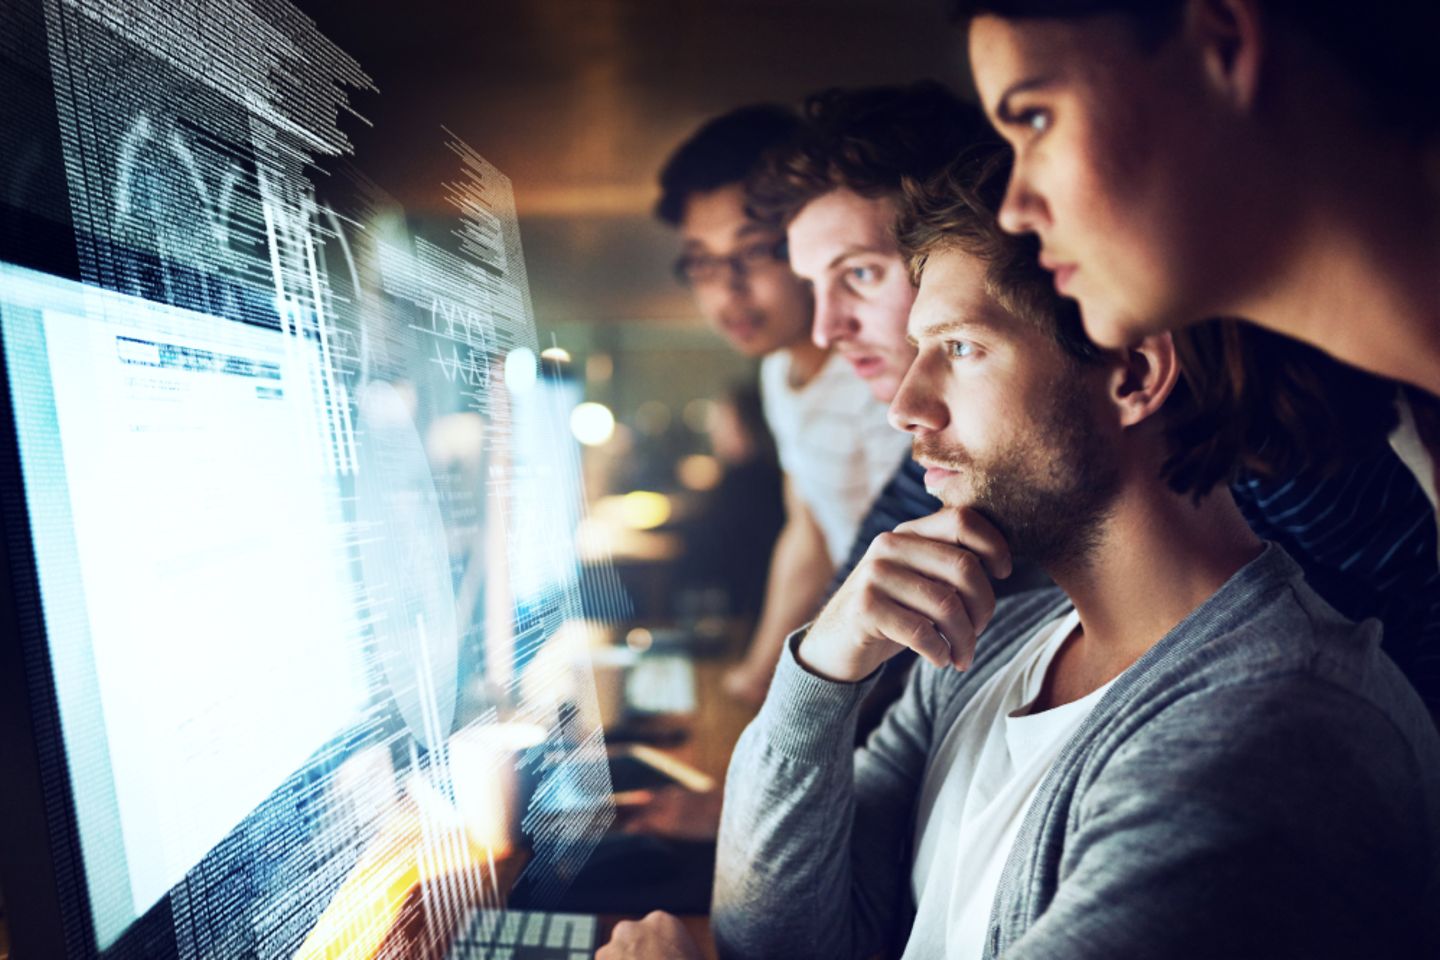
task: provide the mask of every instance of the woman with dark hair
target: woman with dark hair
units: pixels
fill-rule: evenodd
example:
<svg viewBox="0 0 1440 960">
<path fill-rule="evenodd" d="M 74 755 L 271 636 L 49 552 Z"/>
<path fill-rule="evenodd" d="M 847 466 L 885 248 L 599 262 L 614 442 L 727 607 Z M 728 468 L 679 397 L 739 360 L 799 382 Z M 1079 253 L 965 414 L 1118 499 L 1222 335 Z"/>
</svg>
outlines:
<svg viewBox="0 0 1440 960">
<path fill-rule="evenodd" d="M 1184 380 L 1174 393 L 1169 424 L 1175 453 L 1162 469 L 1173 490 L 1197 496 L 1220 482 L 1229 484 L 1237 505 L 1255 533 L 1284 547 L 1301 565 L 1311 586 L 1335 609 L 1354 621 L 1375 617 L 1384 625 L 1384 645 L 1440 723 L 1440 563 L 1430 501 L 1384 438 L 1396 425 L 1393 383 L 1344 364 L 1306 344 L 1246 323 L 1213 319 L 1172 333 Z M 1097 353 L 1074 301 L 1058 295 L 1036 263 L 1036 237 L 1005 234 L 992 219 L 980 218 L 965 242 L 992 267 L 991 286 L 1027 300 L 1014 306 L 1021 313 L 1061 318 L 1060 337 L 1077 356 Z M 1010 152 L 976 151 L 953 166 L 948 191 L 956 204 L 991 211 L 1001 208 L 1014 160 Z"/>
<path fill-rule="evenodd" d="M 1080 301 L 1087 330 L 1101 345 L 1116 346 L 1160 330 L 1175 330 L 1215 317 L 1238 317 L 1313 345 L 1346 362 L 1408 385 L 1394 445 L 1433 502 L 1436 497 L 1434 454 L 1440 446 L 1440 114 L 1440 76 L 1432 47 L 1440 31 L 1440 7 L 1434 4 L 1359 3 L 1328 0 L 960 0 L 954 12 L 969 25 L 970 61 L 986 111 L 1017 154 L 1001 217 L 1005 229 L 1036 234 L 1058 290 Z"/>
</svg>

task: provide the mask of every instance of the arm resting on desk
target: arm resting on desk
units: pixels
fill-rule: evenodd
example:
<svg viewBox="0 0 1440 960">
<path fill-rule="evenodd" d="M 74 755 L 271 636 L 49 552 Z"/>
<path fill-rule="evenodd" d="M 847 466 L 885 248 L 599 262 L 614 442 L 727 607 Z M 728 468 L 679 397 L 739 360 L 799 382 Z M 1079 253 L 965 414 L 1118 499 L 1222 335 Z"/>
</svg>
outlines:
<svg viewBox="0 0 1440 960">
<path fill-rule="evenodd" d="M 798 635 L 787 641 L 765 707 L 741 737 L 729 769 L 718 848 L 712 924 L 720 955 L 751 958 L 868 956 L 890 944 L 908 917 L 909 863 L 915 799 L 919 792 L 931 735 L 930 671 L 914 671 L 907 691 L 863 749 L 853 749 L 856 713 L 872 681 L 850 684 L 834 683 L 807 672 L 794 657 Z"/>
</svg>

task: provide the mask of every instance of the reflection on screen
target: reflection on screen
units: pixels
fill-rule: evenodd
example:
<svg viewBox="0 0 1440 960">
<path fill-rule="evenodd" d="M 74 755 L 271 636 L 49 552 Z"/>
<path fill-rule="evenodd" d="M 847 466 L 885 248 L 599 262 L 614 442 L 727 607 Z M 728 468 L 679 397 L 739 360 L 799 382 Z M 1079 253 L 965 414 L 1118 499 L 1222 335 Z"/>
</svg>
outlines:
<svg viewBox="0 0 1440 960">
<path fill-rule="evenodd" d="M 356 722 L 367 698 L 352 585 L 346 581 L 339 495 L 309 397 L 314 355 L 298 352 L 283 334 L 162 307 L 137 299 L 45 283 L 31 275 L 7 274 L 6 341 L 20 324 L 33 324 L 32 344 L 43 347 L 57 434 L 43 435 L 44 422 L 20 417 L 22 451 L 59 440 L 64 474 L 27 484 L 37 497 L 57 497 L 68 486 L 77 579 L 52 580 L 72 587 L 44 591 L 48 620 L 59 621 L 83 607 L 129 881 L 129 904 L 112 904 L 106 915 L 138 917 L 327 739 Z M 16 384 L 22 397 L 43 403 L 44 381 Z M 85 706 L 62 701 L 62 715 L 85 715 Z M 66 531 L 40 529 L 35 539 L 63 540 Z M 115 898 L 102 884 L 91 893 L 102 904 Z M 79 794 L 103 790 L 106 784 L 81 781 Z M 103 776 L 98 764 L 80 772 Z"/>
</svg>

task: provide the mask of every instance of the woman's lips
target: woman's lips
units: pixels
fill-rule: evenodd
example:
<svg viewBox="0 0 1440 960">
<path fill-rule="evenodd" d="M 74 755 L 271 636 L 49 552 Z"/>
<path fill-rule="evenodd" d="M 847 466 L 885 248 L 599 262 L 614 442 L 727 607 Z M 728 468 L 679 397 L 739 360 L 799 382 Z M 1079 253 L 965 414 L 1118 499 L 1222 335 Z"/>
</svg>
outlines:
<svg viewBox="0 0 1440 960">
<path fill-rule="evenodd" d="M 1054 268 L 1053 279 L 1057 292 L 1065 294 L 1072 278 L 1077 271 L 1078 267 L 1074 265 L 1065 265 Z"/>
<path fill-rule="evenodd" d="M 1078 268 L 1076 264 L 1058 262 L 1042 252 L 1039 258 L 1039 262 L 1042 268 L 1052 273 L 1052 278 L 1057 291 L 1064 294 Z"/>
</svg>

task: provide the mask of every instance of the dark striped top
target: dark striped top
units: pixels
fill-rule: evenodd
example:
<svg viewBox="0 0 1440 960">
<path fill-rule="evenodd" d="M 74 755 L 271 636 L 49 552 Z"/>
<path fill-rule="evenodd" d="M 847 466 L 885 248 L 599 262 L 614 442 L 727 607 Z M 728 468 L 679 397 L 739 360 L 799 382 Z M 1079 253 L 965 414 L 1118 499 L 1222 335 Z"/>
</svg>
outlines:
<svg viewBox="0 0 1440 960">
<path fill-rule="evenodd" d="M 1434 510 L 1413 475 L 1387 446 L 1332 477 L 1306 473 L 1282 483 L 1247 476 L 1231 487 L 1240 509 L 1258 536 L 1279 543 L 1301 565 L 1312 588 L 1352 621 L 1376 616 L 1384 625 L 1383 647 L 1420 693 L 1435 716 L 1440 717 L 1440 564 L 1437 560 L 1437 534 Z M 874 537 L 906 521 L 933 513 L 941 504 L 923 489 L 923 468 L 907 457 L 884 487 L 862 522 L 846 561 L 828 588 L 833 592 L 853 570 Z M 995 585 L 1008 594 L 1018 586 L 1035 586 L 1033 577 L 1012 577 Z"/>
<path fill-rule="evenodd" d="M 1232 487 L 1238 505 L 1256 533 L 1283 546 L 1301 565 L 1312 588 L 1350 620 L 1377 617 L 1385 627 L 1381 645 L 1419 692 L 1434 716 L 1440 717 L 1440 563 L 1437 559 L 1437 533 L 1434 509 L 1414 476 L 1387 445 L 1332 477 L 1304 474 L 1284 483 L 1246 477 Z"/>
</svg>

